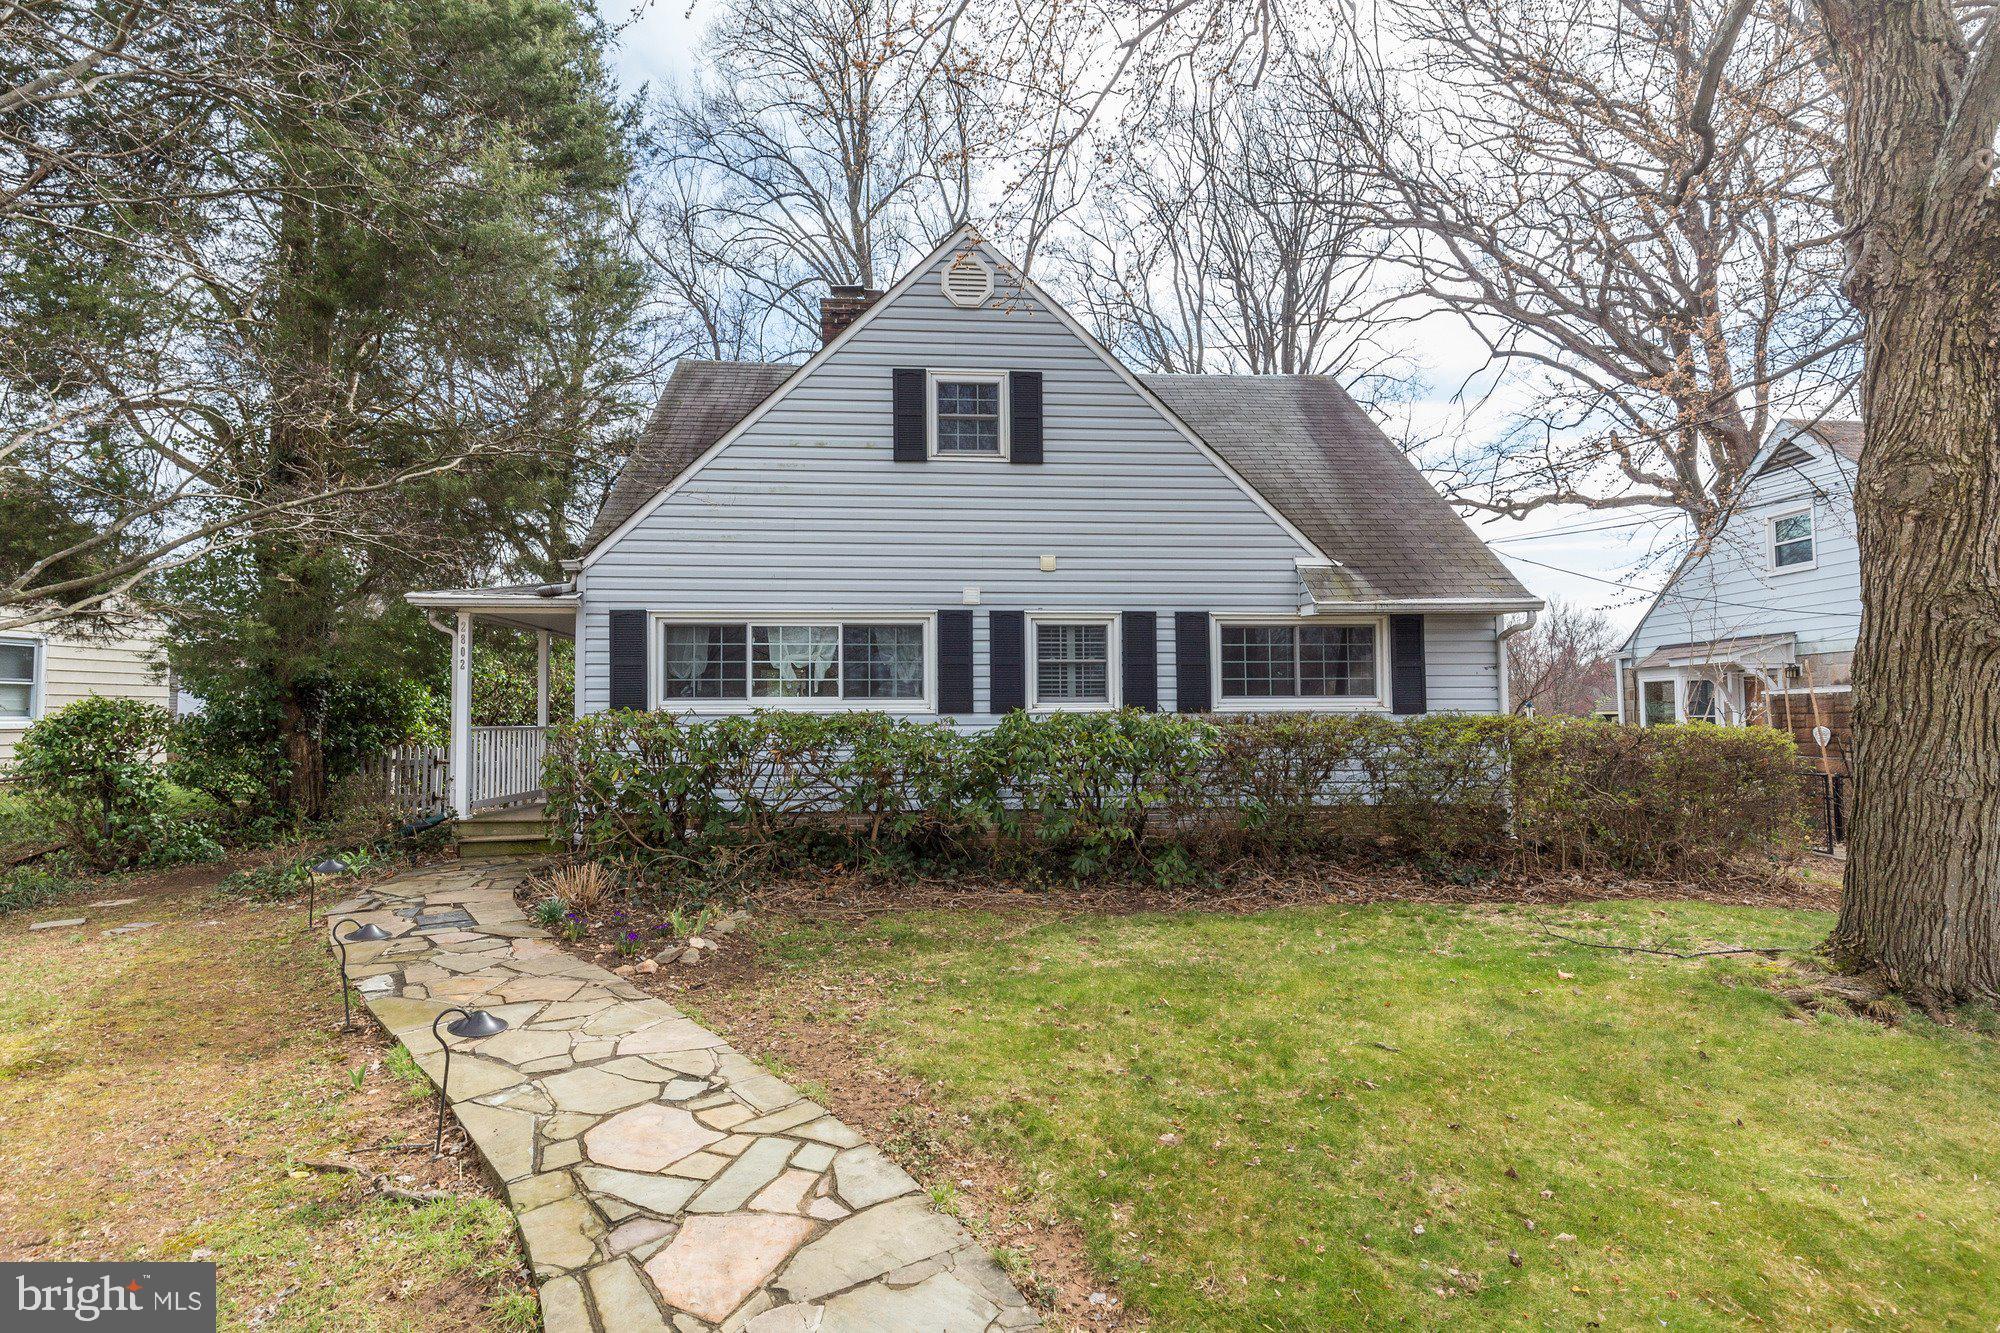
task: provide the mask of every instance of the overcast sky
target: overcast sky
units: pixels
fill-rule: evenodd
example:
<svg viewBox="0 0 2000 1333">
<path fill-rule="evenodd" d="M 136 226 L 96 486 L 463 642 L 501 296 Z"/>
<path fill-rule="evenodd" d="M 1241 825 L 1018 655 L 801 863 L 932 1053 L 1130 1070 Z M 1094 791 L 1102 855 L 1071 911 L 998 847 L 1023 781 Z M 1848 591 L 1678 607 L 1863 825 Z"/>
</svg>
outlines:
<svg viewBox="0 0 2000 1333">
<path fill-rule="evenodd" d="M 1535 595 L 1604 610 L 1622 632 L 1635 623 L 1665 572 L 1656 553 L 1670 546 L 1680 527 L 1660 516 L 1636 517 L 1629 511 L 1548 510 L 1525 521 L 1495 521 L 1474 515 L 1475 528 Z M 706 5 L 700 0 L 605 0 L 602 11 L 618 32 L 612 68 L 628 92 L 675 81 L 691 72 Z M 1491 421 L 1477 418 L 1467 424 L 1456 391 L 1481 363 L 1478 343 L 1470 334 L 1437 321 L 1425 325 L 1424 373 L 1432 389 L 1410 409 L 1423 428 L 1491 429 Z"/>
</svg>

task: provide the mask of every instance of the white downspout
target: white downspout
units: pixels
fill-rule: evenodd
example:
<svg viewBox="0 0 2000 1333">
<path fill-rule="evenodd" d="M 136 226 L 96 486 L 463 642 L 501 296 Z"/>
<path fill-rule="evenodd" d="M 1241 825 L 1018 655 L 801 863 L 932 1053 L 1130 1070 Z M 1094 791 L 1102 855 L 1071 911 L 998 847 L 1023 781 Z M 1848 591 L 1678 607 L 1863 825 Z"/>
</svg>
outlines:
<svg viewBox="0 0 2000 1333">
<path fill-rule="evenodd" d="M 1511 714 L 1509 669 L 1506 642 L 1513 636 L 1531 628 L 1537 623 L 1539 612 L 1535 609 L 1525 613 L 1526 619 L 1517 625 L 1508 625 L 1504 616 L 1499 618 L 1498 623 L 1500 627 L 1496 636 L 1496 663 L 1498 676 L 1499 714 L 1504 717 Z"/>
</svg>

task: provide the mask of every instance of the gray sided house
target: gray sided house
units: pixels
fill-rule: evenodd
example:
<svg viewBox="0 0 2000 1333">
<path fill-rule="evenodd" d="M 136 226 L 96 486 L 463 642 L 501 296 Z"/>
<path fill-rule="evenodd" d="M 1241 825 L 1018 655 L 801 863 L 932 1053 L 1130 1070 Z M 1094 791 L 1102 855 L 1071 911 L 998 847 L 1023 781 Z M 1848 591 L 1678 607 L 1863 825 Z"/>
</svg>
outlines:
<svg viewBox="0 0 2000 1333">
<path fill-rule="evenodd" d="M 412 602 L 455 617 L 459 679 L 469 670 L 469 628 L 475 617 L 577 637 L 578 709 L 650 708 L 703 717 L 760 708 L 873 709 L 981 728 L 1009 712 L 1130 707 L 1183 711 L 1362 710 L 1401 714 L 1505 710 L 1504 632 L 1511 616 L 1540 607 L 1333 380 L 1314 376 L 1137 376 L 1042 291 L 968 230 L 955 235 L 882 295 L 839 288 L 825 306 L 825 345 L 802 366 L 687 361 L 679 364 L 563 586 L 412 594 Z M 461 810 L 489 800 L 462 700 L 453 735 Z"/>
<path fill-rule="evenodd" d="M 1619 651 L 1620 716 L 1643 725 L 1682 721 L 1769 724 L 1793 732 L 1803 752 L 1828 772 L 1846 772 L 1851 670 L 1862 610 L 1853 490 L 1861 449 L 1861 430 L 1856 422 L 1786 423 L 1774 432 L 1751 469 L 1751 478 L 1715 536 L 1689 554 Z M 1821 725 L 1832 735 L 1823 750 L 1812 734 Z"/>
</svg>

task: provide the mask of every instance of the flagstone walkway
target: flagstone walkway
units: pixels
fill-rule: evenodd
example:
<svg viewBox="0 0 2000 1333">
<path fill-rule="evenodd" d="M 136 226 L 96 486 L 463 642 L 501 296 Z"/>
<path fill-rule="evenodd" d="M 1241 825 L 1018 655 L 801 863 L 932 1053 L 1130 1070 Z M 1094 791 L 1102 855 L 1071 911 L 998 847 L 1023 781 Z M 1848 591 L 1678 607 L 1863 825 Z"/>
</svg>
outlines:
<svg viewBox="0 0 2000 1333">
<path fill-rule="evenodd" d="M 911 1177 L 840 1121 L 665 1002 L 558 947 L 517 906 L 512 890 L 533 868 L 526 862 L 483 862 L 424 869 L 365 890 L 328 914 L 382 925 L 395 939 L 347 946 L 347 974 L 378 1020 L 402 1042 L 435 1082 L 443 1067 L 431 1022 L 450 1006 L 489 1008 L 511 1026 L 491 1039 L 454 1042 L 448 1093 L 459 1121 L 508 1192 L 539 1284 L 547 1333 L 742 1330 L 748 1333 L 872 1330 L 979 1333 L 1037 1327 L 1038 1317 L 963 1226 L 936 1211 Z"/>
</svg>

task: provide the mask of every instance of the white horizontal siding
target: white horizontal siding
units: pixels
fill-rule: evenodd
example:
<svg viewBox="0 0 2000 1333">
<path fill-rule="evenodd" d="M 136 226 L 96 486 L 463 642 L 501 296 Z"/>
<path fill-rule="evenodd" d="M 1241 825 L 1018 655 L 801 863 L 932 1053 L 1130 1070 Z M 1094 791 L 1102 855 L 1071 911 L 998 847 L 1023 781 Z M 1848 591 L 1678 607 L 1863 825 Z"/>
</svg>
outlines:
<svg viewBox="0 0 2000 1333">
<path fill-rule="evenodd" d="M 1425 629 L 1428 707 L 1433 712 L 1493 713 L 1499 710 L 1499 671 L 1496 650 L 1496 618 L 1492 616 L 1426 616 Z"/>
<path fill-rule="evenodd" d="M 1852 496 L 1854 464 L 1807 437 L 1798 442 L 1810 452 L 1809 462 L 1759 477 L 1707 551 L 1688 564 L 1640 622 L 1628 651 L 1638 660 L 1661 646 L 1775 634 L 1796 634 L 1800 654 L 1851 651 L 1858 635 L 1860 608 L 1859 561 Z M 1814 514 L 1817 561 L 1812 569 L 1780 571 L 1771 567 L 1768 532 L 1770 518 L 1810 506 Z"/>
<path fill-rule="evenodd" d="M 581 576 L 580 710 L 608 707 L 607 628 L 612 609 L 684 612 L 928 612 L 960 606 L 967 586 L 981 591 L 974 613 L 975 706 L 988 717 L 987 614 L 991 609 L 1114 612 L 1146 609 L 1158 613 L 1161 706 L 1174 706 L 1173 612 L 1186 611 L 1290 614 L 1301 595 L 1295 561 L 1310 552 L 1278 520 L 1001 269 L 994 298 L 983 309 L 961 310 L 943 300 L 933 269 L 872 319 L 727 448 L 599 555 Z M 891 371 L 899 366 L 942 371 L 1042 371 L 1046 462 L 1035 466 L 963 458 L 899 464 L 891 456 Z M 1437 698 L 1495 701 L 1490 618 L 1474 618 L 1488 636 L 1483 666 L 1452 648 L 1443 671 L 1471 673 L 1435 681 Z M 1053 573 L 1039 569 L 1044 554 L 1057 558 Z"/>
<path fill-rule="evenodd" d="M 53 635 L 3 635 L 4 639 L 39 638 L 43 643 L 41 711 L 44 716 L 80 699 L 96 696 L 134 699 L 165 706 L 170 702 L 164 665 L 156 640 L 141 636 L 92 640 Z M 12 759 L 14 747 L 29 722 L 0 720 L 0 765 Z"/>
</svg>

